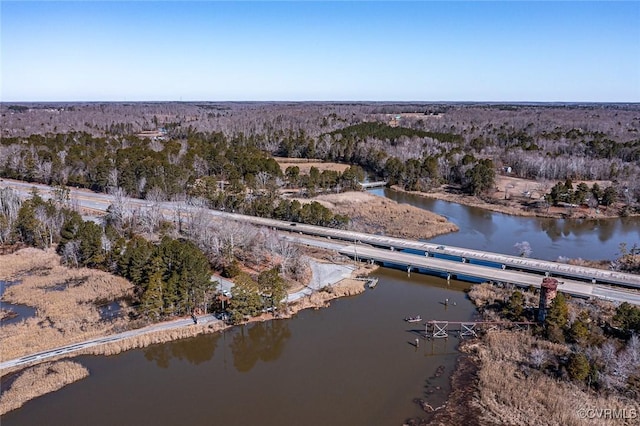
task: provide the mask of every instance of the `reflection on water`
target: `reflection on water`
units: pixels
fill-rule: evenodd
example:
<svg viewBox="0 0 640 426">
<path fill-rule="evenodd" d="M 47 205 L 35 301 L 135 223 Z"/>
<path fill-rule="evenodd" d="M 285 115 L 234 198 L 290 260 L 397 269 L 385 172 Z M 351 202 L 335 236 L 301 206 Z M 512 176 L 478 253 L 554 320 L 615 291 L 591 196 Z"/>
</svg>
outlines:
<svg viewBox="0 0 640 426">
<path fill-rule="evenodd" d="M 258 424 L 267 426 L 302 424 L 307 426 L 346 425 L 398 425 L 407 418 L 421 416 L 421 409 L 412 401 L 416 398 L 427 399 L 432 406 L 443 404 L 449 389 L 449 377 L 455 365 L 457 338 L 430 341 L 422 340 L 417 348 L 413 343 L 424 327 L 421 323 L 407 323 L 403 318 L 419 315 L 425 320 L 468 321 L 476 312 L 464 292 L 470 284 L 429 276 L 382 268 L 375 274 L 380 278 L 377 287 L 356 297 L 334 300 L 327 309 L 302 311 L 291 319 L 235 327 L 222 334 L 205 335 L 106 357 L 79 357 L 79 361 L 89 368 L 91 377 L 28 403 L 22 408 L 2 417 L 2 426 L 34 424 L 59 425 L 113 425 L 115 412 L 120 421 L 127 424 L 173 425 L 177 424 L 218 425 Z M 442 303 L 446 298 L 451 302 L 447 307 Z"/>
<path fill-rule="evenodd" d="M 443 201 L 430 199 L 387 189 L 381 189 L 374 193 L 401 203 L 405 203 L 434 212 L 445 217 L 460 228 L 459 232 L 432 238 L 430 242 L 510 254 L 517 254 L 514 249 L 514 243 L 528 240 L 533 250 L 533 258 L 555 260 L 560 256 L 589 259 L 612 259 L 617 257 L 620 243 L 632 244 L 640 240 L 640 218 L 636 217 L 605 219 L 554 219 L 511 216 L 482 209 Z"/>
<path fill-rule="evenodd" d="M 287 340 L 291 335 L 287 322 L 283 321 L 269 321 L 265 322 L 255 323 L 245 326 L 240 327 L 240 331 L 234 335 L 230 345 L 233 356 L 235 369 L 240 372 L 249 372 L 259 360 L 266 362 L 277 360 L 281 353 Z"/>
<path fill-rule="evenodd" d="M 169 368 L 172 358 L 187 361 L 195 366 L 212 359 L 221 334 L 211 334 L 201 336 L 197 339 L 180 340 L 163 344 L 154 345 L 143 349 L 145 359 L 154 362 L 159 367 L 164 369 Z"/>
</svg>

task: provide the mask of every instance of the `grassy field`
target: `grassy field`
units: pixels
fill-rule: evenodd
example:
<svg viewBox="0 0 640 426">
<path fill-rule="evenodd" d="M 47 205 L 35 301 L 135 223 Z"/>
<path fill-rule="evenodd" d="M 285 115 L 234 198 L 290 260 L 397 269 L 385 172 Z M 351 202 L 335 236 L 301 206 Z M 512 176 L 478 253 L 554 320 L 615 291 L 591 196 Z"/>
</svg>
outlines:
<svg viewBox="0 0 640 426">
<path fill-rule="evenodd" d="M 477 357 L 480 367 L 478 375 L 478 392 L 473 399 L 482 409 L 482 423 L 493 424 L 546 425 L 560 425 L 571 426 L 612 424 L 610 425 L 636 424 L 637 419 L 612 419 L 608 421 L 602 418 L 584 419 L 581 409 L 592 408 L 626 410 L 630 412 L 640 413 L 640 402 L 619 396 L 596 394 L 570 382 L 554 379 L 535 369 L 522 368 L 529 365 L 532 351 L 539 348 L 559 357 L 566 355 L 566 347 L 537 339 L 529 334 L 510 331 L 488 333 L 478 345 L 467 349 L 473 351 Z"/>
<path fill-rule="evenodd" d="M 325 170 L 336 171 L 341 173 L 351 166 L 348 164 L 329 162 L 324 162 L 319 160 L 296 158 L 274 157 L 283 172 L 290 166 L 297 166 L 300 170 L 300 174 L 305 175 L 309 174 L 311 167 L 316 167 L 321 172 Z"/>
<path fill-rule="evenodd" d="M 474 340 L 463 341 L 460 347 L 465 354 L 461 359 L 466 367 L 471 366 L 471 371 L 455 372 L 452 381 L 458 380 L 460 374 L 466 375 L 460 387 L 467 387 L 468 391 L 462 395 L 454 395 L 453 403 L 458 407 L 465 406 L 468 413 L 479 420 L 477 424 L 488 425 L 501 424 L 533 426 L 538 425 L 626 425 L 637 424 L 637 418 L 616 419 L 599 417 L 585 418 L 590 409 L 626 410 L 627 415 L 640 414 L 640 402 L 616 392 L 596 392 L 583 383 L 570 380 L 565 371 L 566 360 L 576 349 L 575 344 L 555 343 L 534 335 L 531 331 L 493 330 Z M 472 286 L 469 296 L 483 314 L 485 320 L 503 320 L 496 311 L 495 302 L 507 300 L 513 290 L 485 284 Z M 597 310 L 599 320 L 610 318 L 614 309 L 610 302 L 594 302 L 590 306 Z M 524 291 L 524 306 L 536 306 L 539 295 Z M 584 305 L 569 304 L 568 317 L 576 317 Z M 445 424 L 440 421 L 447 413 L 437 415 L 433 424 Z M 444 411 L 455 411 L 455 407 L 448 408 Z"/>
</svg>

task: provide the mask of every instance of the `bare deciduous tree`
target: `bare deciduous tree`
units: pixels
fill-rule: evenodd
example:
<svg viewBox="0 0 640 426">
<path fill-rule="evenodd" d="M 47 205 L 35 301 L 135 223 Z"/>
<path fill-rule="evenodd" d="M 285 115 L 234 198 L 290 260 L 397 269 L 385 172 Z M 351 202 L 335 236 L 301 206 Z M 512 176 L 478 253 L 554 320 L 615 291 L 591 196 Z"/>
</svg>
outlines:
<svg viewBox="0 0 640 426">
<path fill-rule="evenodd" d="M 518 242 L 514 244 L 514 247 L 519 256 L 524 257 L 530 257 L 533 252 L 529 242 L 527 241 L 521 241 L 523 242 Z"/>
</svg>

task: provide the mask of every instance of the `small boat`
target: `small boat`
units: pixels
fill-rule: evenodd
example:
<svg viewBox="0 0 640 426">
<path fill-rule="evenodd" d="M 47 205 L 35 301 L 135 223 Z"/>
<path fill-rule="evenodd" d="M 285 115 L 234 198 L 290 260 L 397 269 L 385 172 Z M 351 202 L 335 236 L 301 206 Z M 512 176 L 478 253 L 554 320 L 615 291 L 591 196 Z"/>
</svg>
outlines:
<svg viewBox="0 0 640 426">
<path fill-rule="evenodd" d="M 405 318 L 405 321 L 411 323 L 419 322 L 423 320 L 422 319 L 420 315 L 416 315 L 418 316 L 410 317 Z"/>
</svg>

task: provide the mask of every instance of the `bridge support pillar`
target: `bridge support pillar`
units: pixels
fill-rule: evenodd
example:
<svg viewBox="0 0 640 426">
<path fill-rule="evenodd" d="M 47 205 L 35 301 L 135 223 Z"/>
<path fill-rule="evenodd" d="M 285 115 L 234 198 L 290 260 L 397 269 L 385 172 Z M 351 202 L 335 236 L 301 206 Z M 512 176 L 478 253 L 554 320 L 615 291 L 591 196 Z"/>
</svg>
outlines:
<svg viewBox="0 0 640 426">
<path fill-rule="evenodd" d="M 461 323 L 461 326 L 460 337 L 477 337 L 477 335 L 475 331 L 476 324 L 475 322 L 471 322 L 469 323 Z"/>
<path fill-rule="evenodd" d="M 448 338 L 448 321 L 433 321 L 432 323 L 431 321 L 432 328 L 432 332 L 431 336 L 434 338 Z"/>
</svg>

